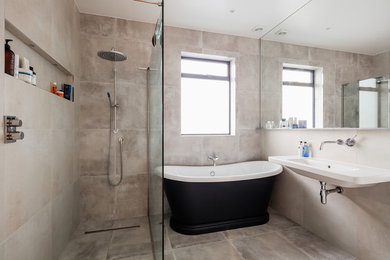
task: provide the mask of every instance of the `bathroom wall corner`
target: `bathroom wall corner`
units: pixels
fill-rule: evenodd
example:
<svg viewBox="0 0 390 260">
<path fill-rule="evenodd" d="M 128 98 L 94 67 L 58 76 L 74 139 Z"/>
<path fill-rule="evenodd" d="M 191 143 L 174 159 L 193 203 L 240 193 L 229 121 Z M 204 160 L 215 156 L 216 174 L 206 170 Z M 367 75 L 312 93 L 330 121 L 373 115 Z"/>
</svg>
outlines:
<svg viewBox="0 0 390 260">
<path fill-rule="evenodd" d="M 4 254 L 4 246 L 3 242 L 5 239 L 5 209 L 4 211 L 5 205 L 5 183 L 4 178 L 5 180 L 4 163 L 4 145 L 3 141 L 4 137 L 4 132 L 0 130 L 0 246 L 0 259 L 5 259 L 1 256 Z M 4 62 L 0 62 L 0 115 L 4 115 L 4 90 Z M 4 44 L 4 0 L 0 0 L 0 41 Z M 4 53 L 2 50 L 0 53 L 0 61 L 4 61 Z M 1 123 L 0 125 L 3 129 L 3 118 L 1 118 Z"/>
</svg>

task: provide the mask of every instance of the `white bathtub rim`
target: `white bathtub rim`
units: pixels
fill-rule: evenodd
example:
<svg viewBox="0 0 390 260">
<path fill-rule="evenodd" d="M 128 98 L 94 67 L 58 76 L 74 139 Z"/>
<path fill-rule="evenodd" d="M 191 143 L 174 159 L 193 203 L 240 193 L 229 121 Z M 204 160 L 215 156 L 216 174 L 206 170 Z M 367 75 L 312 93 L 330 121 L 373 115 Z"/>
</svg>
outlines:
<svg viewBox="0 0 390 260">
<path fill-rule="evenodd" d="M 248 180 L 265 178 L 273 176 L 280 174 L 283 170 L 282 166 L 278 164 L 266 161 L 246 161 L 248 162 L 232 163 L 233 164 L 217 165 L 216 167 L 210 166 L 186 166 L 168 165 L 164 166 L 164 178 L 170 180 L 185 182 L 201 182 L 205 183 L 210 182 L 224 182 L 241 181 Z M 218 171 L 222 168 L 243 166 L 244 165 L 255 164 L 257 163 L 270 166 L 270 168 L 265 170 L 261 169 L 257 172 L 248 173 L 244 174 L 228 175 L 218 175 Z M 181 169 L 196 168 L 202 171 L 207 171 L 208 175 L 191 176 L 178 174 L 171 171 L 174 168 Z M 209 174 L 212 171 L 216 172 L 215 173 L 214 177 Z"/>
</svg>

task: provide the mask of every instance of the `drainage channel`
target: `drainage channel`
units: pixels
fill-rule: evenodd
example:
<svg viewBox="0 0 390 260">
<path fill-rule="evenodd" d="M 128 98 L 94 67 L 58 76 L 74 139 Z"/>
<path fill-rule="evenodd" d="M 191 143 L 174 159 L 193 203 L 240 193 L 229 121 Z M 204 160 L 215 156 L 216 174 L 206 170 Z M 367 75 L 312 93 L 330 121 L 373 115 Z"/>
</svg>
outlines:
<svg viewBox="0 0 390 260">
<path fill-rule="evenodd" d="M 130 229 L 134 228 L 138 228 L 141 226 L 139 225 L 133 225 L 135 226 L 130 226 L 114 228 L 104 229 L 97 230 L 85 231 L 84 234 L 88 234 L 95 233 L 111 231 L 117 230 Z"/>
</svg>

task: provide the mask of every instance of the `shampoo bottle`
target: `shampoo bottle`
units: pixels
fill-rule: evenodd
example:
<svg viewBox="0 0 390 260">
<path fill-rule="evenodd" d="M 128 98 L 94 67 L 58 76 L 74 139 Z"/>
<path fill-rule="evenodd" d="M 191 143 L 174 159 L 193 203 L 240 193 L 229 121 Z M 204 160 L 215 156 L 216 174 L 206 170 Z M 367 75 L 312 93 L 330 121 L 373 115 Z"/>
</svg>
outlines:
<svg viewBox="0 0 390 260">
<path fill-rule="evenodd" d="M 14 41 L 11 39 L 6 39 L 5 50 L 5 73 L 10 74 L 8 75 L 14 76 L 15 70 L 14 72 L 15 66 L 15 55 L 10 46 L 8 43 L 11 41 Z"/>
<path fill-rule="evenodd" d="M 298 148 L 298 157 L 302 157 L 303 153 L 302 151 L 303 149 L 303 141 L 300 141 Z"/>
<path fill-rule="evenodd" d="M 302 150 L 302 157 L 308 158 L 310 155 L 309 147 L 307 143 L 308 142 L 304 142 L 304 144 Z"/>
</svg>

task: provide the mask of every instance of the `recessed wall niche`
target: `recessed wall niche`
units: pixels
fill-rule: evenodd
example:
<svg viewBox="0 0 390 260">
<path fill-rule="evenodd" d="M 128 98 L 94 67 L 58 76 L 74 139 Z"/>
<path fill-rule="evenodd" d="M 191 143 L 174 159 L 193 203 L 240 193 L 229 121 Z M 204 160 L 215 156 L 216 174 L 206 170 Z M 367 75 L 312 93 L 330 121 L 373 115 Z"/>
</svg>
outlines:
<svg viewBox="0 0 390 260">
<path fill-rule="evenodd" d="M 73 85 L 73 75 L 69 71 L 56 61 L 48 54 L 42 49 L 27 38 L 24 34 L 11 24 L 6 21 L 5 35 L 5 39 L 12 39 L 13 41 L 9 43 L 13 52 L 20 57 L 24 57 L 29 60 L 30 66 L 34 68 L 34 71 L 37 75 L 37 82 L 36 86 L 31 85 L 31 87 L 37 87 L 46 91 L 50 91 L 51 82 L 56 82 L 59 89 L 62 84 L 68 84 Z"/>
</svg>

